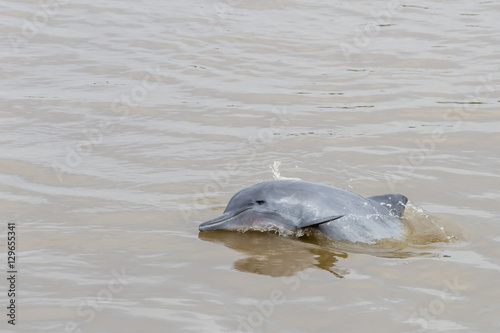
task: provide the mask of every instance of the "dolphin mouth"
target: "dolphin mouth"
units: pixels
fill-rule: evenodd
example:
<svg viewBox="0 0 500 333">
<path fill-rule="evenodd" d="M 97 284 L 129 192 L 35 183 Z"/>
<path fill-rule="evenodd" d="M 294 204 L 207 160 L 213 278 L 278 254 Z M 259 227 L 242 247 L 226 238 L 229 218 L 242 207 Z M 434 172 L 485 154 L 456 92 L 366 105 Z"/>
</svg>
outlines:
<svg viewBox="0 0 500 333">
<path fill-rule="evenodd" d="M 202 223 L 199 226 L 199 231 L 208 231 L 225 230 L 224 226 L 226 222 L 227 222 L 242 213 L 252 208 L 253 207 L 246 207 L 234 213 L 224 213 L 221 215 L 215 218 Z"/>
</svg>

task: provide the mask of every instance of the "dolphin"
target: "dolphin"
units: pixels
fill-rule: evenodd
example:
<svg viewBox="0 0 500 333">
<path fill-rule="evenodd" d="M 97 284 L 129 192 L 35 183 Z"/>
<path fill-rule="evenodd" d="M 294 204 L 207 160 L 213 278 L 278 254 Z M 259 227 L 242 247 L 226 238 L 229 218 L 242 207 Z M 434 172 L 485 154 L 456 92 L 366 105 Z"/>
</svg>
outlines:
<svg viewBox="0 0 500 333">
<path fill-rule="evenodd" d="M 381 239 L 404 239 L 408 229 L 400 219 L 408 199 L 400 194 L 391 194 L 368 197 L 363 197 L 347 190 L 333 186 L 295 179 L 265 181 L 245 188 L 236 193 L 230 200 L 222 215 L 202 223 L 198 226 L 200 231 L 230 230 L 243 230 L 254 229 L 259 230 L 282 229 L 294 231 L 310 227 L 315 228 L 333 240 L 346 240 L 352 242 L 372 243 Z"/>
</svg>

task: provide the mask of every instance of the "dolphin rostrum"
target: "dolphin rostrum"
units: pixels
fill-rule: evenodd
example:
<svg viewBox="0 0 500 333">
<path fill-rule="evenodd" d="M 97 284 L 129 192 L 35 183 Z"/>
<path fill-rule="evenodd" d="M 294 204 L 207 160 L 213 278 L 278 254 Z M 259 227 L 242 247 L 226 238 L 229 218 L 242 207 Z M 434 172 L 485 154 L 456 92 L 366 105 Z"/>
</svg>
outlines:
<svg viewBox="0 0 500 333">
<path fill-rule="evenodd" d="M 370 197 L 366 198 L 346 190 L 336 187 L 317 183 L 293 179 L 265 181 L 243 189 L 236 193 L 230 200 L 222 215 L 200 224 L 199 231 L 258 229 L 256 230 L 285 229 L 294 231 L 302 228 L 311 227 L 315 228 L 333 240 L 346 240 L 352 242 L 362 242 L 367 243 L 386 238 L 401 239 L 406 235 L 406 227 L 400 219 L 408 199 L 404 196 L 399 194 L 390 194 Z"/>
</svg>

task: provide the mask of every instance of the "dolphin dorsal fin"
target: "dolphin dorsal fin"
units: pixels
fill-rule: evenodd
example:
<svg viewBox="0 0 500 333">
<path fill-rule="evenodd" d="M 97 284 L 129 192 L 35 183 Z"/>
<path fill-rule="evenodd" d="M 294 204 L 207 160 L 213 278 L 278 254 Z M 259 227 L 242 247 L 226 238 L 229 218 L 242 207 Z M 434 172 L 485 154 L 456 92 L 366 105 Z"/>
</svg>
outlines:
<svg viewBox="0 0 500 333">
<path fill-rule="evenodd" d="M 330 216 L 318 219 L 311 221 L 305 221 L 301 222 L 298 226 L 298 228 L 315 227 L 321 224 L 329 222 L 340 218 L 344 216 L 345 215 L 340 215 L 336 216 Z"/>
<path fill-rule="evenodd" d="M 384 195 L 381 195 L 369 197 L 367 198 L 378 203 L 388 208 L 391 214 L 400 217 L 403 213 L 405 209 L 408 199 L 404 195 L 398 194 L 388 194 Z"/>
</svg>

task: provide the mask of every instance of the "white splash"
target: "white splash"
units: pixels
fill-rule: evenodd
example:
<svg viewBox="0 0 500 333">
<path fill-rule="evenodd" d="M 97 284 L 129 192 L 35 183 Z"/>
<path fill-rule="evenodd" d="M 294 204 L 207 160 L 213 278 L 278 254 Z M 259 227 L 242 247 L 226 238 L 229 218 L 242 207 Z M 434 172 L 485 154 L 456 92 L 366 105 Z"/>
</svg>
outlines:
<svg viewBox="0 0 500 333">
<path fill-rule="evenodd" d="M 238 228 L 237 231 L 240 232 L 254 231 L 259 232 L 273 232 L 278 235 L 280 236 L 287 237 L 301 237 L 305 235 L 307 230 L 303 229 L 291 230 L 286 228 L 282 226 L 272 225 L 266 225 L 264 226 L 258 226 L 246 227 Z"/>
<path fill-rule="evenodd" d="M 284 177 L 280 175 L 279 167 L 281 163 L 281 161 L 279 160 L 275 160 L 272 165 L 270 165 L 271 170 L 273 174 L 273 178 L 276 180 L 291 179 L 300 180 L 300 178 L 292 178 Z"/>
</svg>

